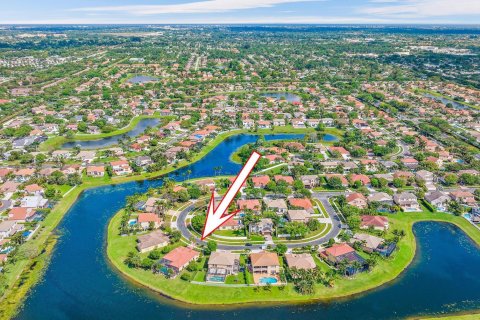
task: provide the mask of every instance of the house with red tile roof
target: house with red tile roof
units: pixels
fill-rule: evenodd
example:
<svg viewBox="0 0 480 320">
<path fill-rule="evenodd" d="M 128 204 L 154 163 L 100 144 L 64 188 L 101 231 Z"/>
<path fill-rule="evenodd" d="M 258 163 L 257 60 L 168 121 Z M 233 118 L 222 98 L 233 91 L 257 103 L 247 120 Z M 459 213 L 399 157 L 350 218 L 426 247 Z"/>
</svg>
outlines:
<svg viewBox="0 0 480 320">
<path fill-rule="evenodd" d="M 145 230 L 149 228 L 151 223 L 153 223 L 153 226 L 155 229 L 160 227 L 162 223 L 161 219 L 157 214 L 153 213 L 139 213 L 137 220 L 137 223 Z"/>
<path fill-rule="evenodd" d="M 244 227 L 243 226 L 241 219 L 233 219 L 237 217 L 235 216 L 233 216 L 227 220 L 221 225 L 220 224 L 219 230 L 238 230 Z"/>
<path fill-rule="evenodd" d="M 417 168 L 419 164 L 417 160 L 413 158 L 405 158 L 401 159 L 402 164 L 406 166 L 408 168 L 413 169 Z"/>
<path fill-rule="evenodd" d="M 20 222 L 25 222 L 32 221 L 36 216 L 37 211 L 33 208 L 19 207 L 15 207 L 11 209 L 10 210 L 8 214 L 8 220 Z"/>
<path fill-rule="evenodd" d="M 262 208 L 260 200 L 256 199 L 240 199 L 238 200 L 237 201 L 237 207 L 241 210 L 250 210 L 254 212 L 255 213 L 260 213 Z"/>
<path fill-rule="evenodd" d="M 367 175 L 361 174 L 352 174 L 350 177 L 350 181 L 353 183 L 357 182 L 355 181 L 360 181 L 362 185 L 364 185 L 365 186 L 370 184 L 370 179 Z"/>
<path fill-rule="evenodd" d="M 98 165 L 94 166 L 89 166 L 86 168 L 86 172 L 87 176 L 96 177 L 103 177 L 105 174 L 105 167 L 102 165 Z"/>
<path fill-rule="evenodd" d="M 282 156 L 278 155 L 268 155 L 264 156 L 264 158 L 268 159 L 270 163 L 278 163 L 284 161 L 284 158 Z"/>
<path fill-rule="evenodd" d="M 294 181 L 293 177 L 289 176 L 279 175 L 275 175 L 274 178 L 275 182 L 284 181 L 288 184 L 291 185 L 292 185 Z"/>
<path fill-rule="evenodd" d="M 160 263 L 169 269 L 173 271 L 174 276 L 180 272 L 192 261 L 198 258 L 200 254 L 196 251 L 190 248 L 186 247 L 177 247 L 168 253 L 161 259 Z"/>
<path fill-rule="evenodd" d="M 375 216 L 366 215 L 362 215 L 361 218 L 361 223 L 360 228 L 363 229 L 373 228 L 376 230 L 382 230 L 380 231 L 386 230 L 390 227 L 389 226 L 388 218 L 383 216 L 373 215 Z"/>
<path fill-rule="evenodd" d="M 24 191 L 31 195 L 41 195 L 45 192 L 44 191 L 43 187 L 42 187 L 37 184 L 32 184 L 25 186 Z"/>
<path fill-rule="evenodd" d="M 351 158 L 349 151 L 347 151 L 344 147 L 340 147 L 330 146 L 328 149 L 329 151 L 332 155 L 336 153 L 337 152 L 339 153 L 341 157 L 345 160 L 347 160 Z"/>
<path fill-rule="evenodd" d="M 265 188 L 266 186 L 270 181 L 270 177 L 266 175 L 262 175 L 264 176 L 255 176 L 251 178 L 254 187 L 259 188 Z"/>
<path fill-rule="evenodd" d="M 290 198 L 288 199 L 289 205 L 293 208 L 300 208 L 312 213 L 314 212 L 312 203 L 311 203 L 310 199 L 306 198 Z"/>
<path fill-rule="evenodd" d="M 321 255 L 329 261 L 333 263 L 337 263 L 341 261 L 341 257 L 347 254 L 355 252 L 355 250 L 349 245 L 345 243 L 337 243 L 328 248 L 327 248 L 321 252 Z"/>
<path fill-rule="evenodd" d="M 346 197 L 346 201 L 348 204 L 362 209 L 367 207 L 368 205 L 366 197 L 362 194 L 357 192 L 356 193 L 352 193 L 347 195 Z"/>
<path fill-rule="evenodd" d="M 120 160 L 118 161 L 114 161 L 110 162 L 110 164 L 115 175 L 124 175 L 129 174 L 133 172 L 127 160 Z"/>
</svg>

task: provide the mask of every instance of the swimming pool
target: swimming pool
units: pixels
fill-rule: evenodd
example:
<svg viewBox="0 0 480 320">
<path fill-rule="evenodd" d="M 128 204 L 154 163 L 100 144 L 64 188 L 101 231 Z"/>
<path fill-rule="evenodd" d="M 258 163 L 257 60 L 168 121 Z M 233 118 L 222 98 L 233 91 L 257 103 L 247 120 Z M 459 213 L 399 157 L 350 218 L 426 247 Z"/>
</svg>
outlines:
<svg viewBox="0 0 480 320">
<path fill-rule="evenodd" d="M 274 284 L 278 282 L 278 280 L 274 277 L 263 277 L 259 279 L 260 283 L 263 284 Z"/>
<path fill-rule="evenodd" d="M 130 227 L 131 226 L 132 226 L 136 224 L 137 222 L 137 220 L 135 219 L 131 219 L 131 221 L 130 219 L 128 223 Z"/>
<path fill-rule="evenodd" d="M 222 276 L 210 276 L 208 279 L 208 281 L 215 282 L 224 282 L 225 280 L 226 279 Z"/>
</svg>

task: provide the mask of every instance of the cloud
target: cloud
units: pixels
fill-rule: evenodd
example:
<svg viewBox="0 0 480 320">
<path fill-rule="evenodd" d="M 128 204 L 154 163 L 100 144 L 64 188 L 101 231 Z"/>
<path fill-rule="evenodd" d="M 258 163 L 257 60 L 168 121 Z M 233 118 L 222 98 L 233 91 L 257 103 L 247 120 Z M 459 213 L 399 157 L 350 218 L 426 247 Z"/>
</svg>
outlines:
<svg viewBox="0 0 480 320">
<path fill-rule="evenodd" d="M 282 4 L 304 2 L 310 2 L 327 1 L 325 0 L 206 0 L 208 1 L 191 2 L 179 4 L 157 5 L 136 5 L 114 6 L 109 6 L 89 7 L 72 9 L 72 11 L 81 11 L 96 12 L 100 11 L 117 12 L 123 12 L 136 15 L 174 14 L 197 13 L 217 13 L 258 8 L 267 8 Z"/>
<path fill-rule="evenodd" d="M 440 16 L 473 15 L 480 15 L 480 0 L 413 0 L 405 0 L 394 3 L 393 5 L 373 6 L 361 8 L 360 12 L 372 15 L 405 18 L 431 17 Z M 377 3 L 383 0 L 378 0 Z"/>
</svg>

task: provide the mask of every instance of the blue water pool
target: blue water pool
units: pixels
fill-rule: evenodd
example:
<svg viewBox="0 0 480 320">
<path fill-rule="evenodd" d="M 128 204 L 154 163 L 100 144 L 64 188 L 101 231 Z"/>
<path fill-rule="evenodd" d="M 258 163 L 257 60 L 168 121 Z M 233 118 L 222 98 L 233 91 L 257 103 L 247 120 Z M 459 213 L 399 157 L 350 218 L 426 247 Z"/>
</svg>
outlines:
<svg viewBox="0 0 480 320">
<path fill-rule="evenodd" d="M 216 282 L 224 282 L 225 278 L 222 276 L 212 276 L 208 278 L 209 281 Z"/>
<path fill-rule="evenodd" d="M 272 277 L 264 277 L 260 278 L 260 283 L 265 284 L 274 284 L 278 282 L 276 278 Z"/>
</svg>

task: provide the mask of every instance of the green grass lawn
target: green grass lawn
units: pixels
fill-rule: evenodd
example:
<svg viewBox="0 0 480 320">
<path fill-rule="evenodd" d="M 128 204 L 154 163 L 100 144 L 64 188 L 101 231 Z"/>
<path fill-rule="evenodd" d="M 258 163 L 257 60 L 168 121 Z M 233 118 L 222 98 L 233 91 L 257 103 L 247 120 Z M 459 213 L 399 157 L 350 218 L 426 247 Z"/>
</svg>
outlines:
<svg viewBox="0 0 480 320">
<path fill-rule="evenodd" d="M 245 231 L 242 227 L 242 229 L 236 230 L 218 230 L 213 233 L 216 235 L 231 237 L 245 237 Z"/>
<path fill-rule="evenodd" d="M 245 274 L 242 272 L 235 275 L 227 275 L 225 283 L 228 284 L 246 284 L 245 279 Z"/>
</svg>

